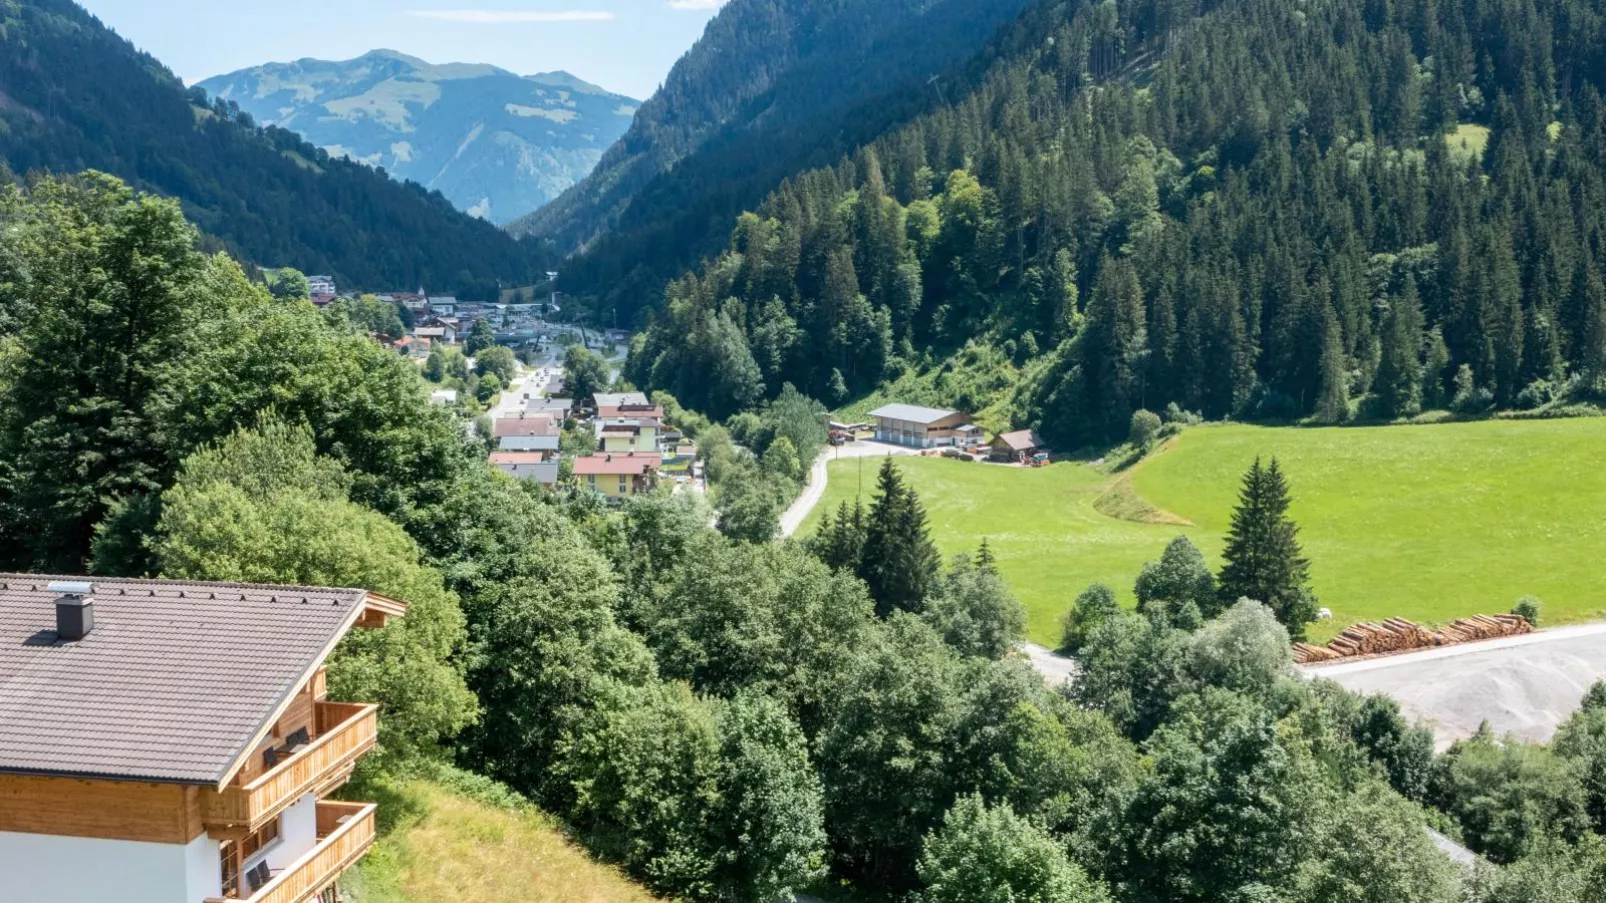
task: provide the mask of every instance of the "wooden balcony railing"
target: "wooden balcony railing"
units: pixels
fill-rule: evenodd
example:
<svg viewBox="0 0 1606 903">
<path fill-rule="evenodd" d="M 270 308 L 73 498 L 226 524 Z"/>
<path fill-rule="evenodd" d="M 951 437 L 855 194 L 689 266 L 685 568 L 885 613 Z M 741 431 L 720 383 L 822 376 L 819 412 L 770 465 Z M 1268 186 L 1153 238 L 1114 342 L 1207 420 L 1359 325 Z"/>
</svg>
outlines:
<svg viewBox="0 0 1606 903">
<path fill-rule="evenodd" d="M 276 874 L 265 884 L 247 898 L 252 903 L 307 903 L 335 884 L 337 879 L 371 848 L 375 839 L 375 804 L 319 802 L 316 811 L 319 841 L 314 848 Z M 205 903 L 242 903 L 242 898 L 209 898 Z"/>
<path fill-rule="evenodd" d="M 206 827 L 216 833 L 253 833 L 308 792 L 327 792 L 330 785 L 343 779 L 357 759 L 374 748 L 377 737 L 377 706 L 345 703 L 318 702 L 315 713 L 319 737 L 268 771 L 246 782 L 237 781 L 221 791 L 205 791 L 202 798 L 202 820 Z"/>
</svg>

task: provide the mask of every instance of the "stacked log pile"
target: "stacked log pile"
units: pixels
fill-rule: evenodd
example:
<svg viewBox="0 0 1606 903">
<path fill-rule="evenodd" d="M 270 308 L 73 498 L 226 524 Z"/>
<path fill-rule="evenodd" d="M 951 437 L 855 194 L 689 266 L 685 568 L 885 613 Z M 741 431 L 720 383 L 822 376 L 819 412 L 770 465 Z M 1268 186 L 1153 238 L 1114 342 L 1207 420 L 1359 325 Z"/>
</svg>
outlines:
<svg viewBox="0 0 1606 903">
<path fill-rule="evenodd" d="M 1522 616 L 1503 614 L 1488 616 L 1481 615 L 1460 619 L 1435 632 L 1406 619 L 1391 618 L 1379 623 L 1360 623 L 1347 628 L 1325 646 L 1297 643 L 1293 647 L 1296 664 L 1330 662 L 1353 657 L 1393 654 L 1418 649 L 1456 644 L 1531 633 L 1532 627 Z"/>
</svg>

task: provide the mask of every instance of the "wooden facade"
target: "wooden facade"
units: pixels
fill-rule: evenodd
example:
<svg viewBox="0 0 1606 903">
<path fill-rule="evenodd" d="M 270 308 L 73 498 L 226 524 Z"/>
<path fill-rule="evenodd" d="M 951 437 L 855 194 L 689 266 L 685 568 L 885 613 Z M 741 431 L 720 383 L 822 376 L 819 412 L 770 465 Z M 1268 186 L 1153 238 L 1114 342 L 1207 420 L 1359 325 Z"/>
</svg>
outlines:
<svg viewBox="0 0 1606 903">
<path fill-rule="evenodd" d="M 327 794 L 345 782 L 358 759 L 374 748 L 377 740 L 377 706 L 318 701 L 303 720 L 294 722 L 281 738 L 306 728 L 311 742 L 273 767 L 258 774 L 243 773 L 224 789 L 202 791 L 202 819 L 209 830 L 222 839 L 253 832 L 307 793 Z"/>
<path fill-rule="evenodd" d="M 201 788 L 179 784 L 80 779 L 26 775 L 0 774 L 0 832 L 8 832 L 174 844 L 185 844 L 204 833 L 200 806 Z"/>
<path fill-rule="evenodd" d="M 326 802 L 324 797 L 347 782 L 358 760 L 377 746 L 378 707 L 373 704 L 329 702 L 327 675 L 322 663 L 340 639 L 336 636 L 297 685 L 272 712 L 264 712 L 264 724 L 217 785 L 104 778 L 81 778 L 58 774 L 0 773 L 0 833 L 185 846 L 215 840 L 223 897 L 207 897 L 207 903 L 305 903 L 330 897 L 337 879 L 372 847 L 375 837 L 373 804 Z M 373 595 L 347 625 L 379 629 L 405 612 L 405 604 Z M 269 871 L 253 878 L 247 867 L 265 869 L 275 847 L 281 851 Z M 311 848 L 288 863 L 285 858 L 310 843 Z M 0 899 L 5 899 L 4 879 L 0 879 Z"/>
</svg>

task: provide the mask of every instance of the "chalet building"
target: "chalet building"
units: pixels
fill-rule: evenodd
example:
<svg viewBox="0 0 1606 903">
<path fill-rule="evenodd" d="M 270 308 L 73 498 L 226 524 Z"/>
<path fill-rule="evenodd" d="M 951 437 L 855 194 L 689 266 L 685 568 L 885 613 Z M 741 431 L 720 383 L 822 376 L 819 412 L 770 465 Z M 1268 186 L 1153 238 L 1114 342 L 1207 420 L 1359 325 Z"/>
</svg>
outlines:
<svg viewBox="0 0 1606 903">
<path fill-rule="evenodd" d="M 594 422 L 599 450 L 610 452 L 658 452 L 659 422 L 654 420 L 622 419 L 605 419 L 600 417 Z"/>
<path fill-rule="evenodd" d="M 989 455 L 992 460 L 1003 462 L 1026 463 L 1035 455 L 1045 450 L 1044 443 L 1034 430 L 1023 430 L 998 435 L 991 443 Z"/>
<path fill-rule="evenodd" d="M 493 438 L 500 440 L 507 437 L 523 436 L 534 437 L 557 437 L 561 435 L 561 416 L 555 409 L 537 412 L 522 412 L 513 416 L 498 418 L 492 424 Z"/>
<path fill-rule="evenodd" d="M 575 458 L 572 463 L 574 481 L 577 486 L 593 489 L 612 500 L 620 500 L 651 491 L 655 487 L 662 460 L 661 454 L 653 453 L 599 453 L 592 456 Z"/>
<path fill-rule="evenodd" d="M 325 661 L 352 628 L 376 628 L 405 612 L 404 604 L 358 590 L 171 581 L 69 578 L 0 574 L 0 898 L 10 903 L 236 903 L 333 903 L 336 880 L 371 848 L 375 838 L 375 805 L 326 800 L 377 741 L 377 706 L 329 701 L 326 694 Z"/>
<path fill-rule="evenodd" d="M 458 331 L 454 325 L 442 321 L 441 325 L 415 328 L 413 332 L 413 337 L 416 341 L 434 345 L 439 344 L 452 345 L 457 343 Z"/>
<path fill-rule="evenodd" d="M 628 404 L 597 408 L 597 418 L 605 420 L 633 420 L 652 423 L 661 425 L 664 418 L 664 410 L 662 406 L 656 405 L 636 405 Z"/>
<path fill-rule="evenodd" d="M 980 441 L 980 431 L 971 424 L 969 416 L 960 412 L 902 404 L 891 404 L 871 412 L 870 416 L 875 424 L 875 440 L 917 448 L 934 448 L 971 445 Z"/>
<path fill-rule="evenodd" d="M 640 408 L 651 407 L 651 402 L 645 394 L 640 392 L 629 392 L 625 393 L 598 393 L 593 396 L 594 407 L 599 412 L 605 409 L 616 409 L 626 407 L 635 407 Z"/>
</svg>

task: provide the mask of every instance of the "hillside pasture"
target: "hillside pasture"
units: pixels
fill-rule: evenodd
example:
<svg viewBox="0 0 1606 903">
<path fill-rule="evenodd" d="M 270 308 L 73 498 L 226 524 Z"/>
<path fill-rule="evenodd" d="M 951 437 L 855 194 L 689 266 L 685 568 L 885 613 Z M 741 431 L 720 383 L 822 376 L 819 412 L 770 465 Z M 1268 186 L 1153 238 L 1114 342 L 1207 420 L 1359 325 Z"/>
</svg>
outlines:
<svg viewBox="0 0 1606 903">
<path fill-rule="evenodd" d="M 398 822 L 387 827 L 374 851 L 341 880 L 348 898 L 356 903 L 561 903 L 653 903 L 658 899 L 623 875 L 617 868 L 600 863 L 566 837 L 555 822 L 537 810 L 512 811 L 488 805 L 425 779 L 395 789 L 382 803 L 381 816 Z"/>
<path fill-rule="evenodd" d="M 1437 625 L 1468 614 L 1506 611 L 1517 597 L 1531 593 L 1543 599 L 1545 623 L 1577 622 L 1606 616 L 1602 561 L 1606 561 L 1606 471 L 1598 450 L 1606 446 L 1606 418 L 1315 429 L 1214 426 L 1194 428 L 1120 478 L 1085 463 L 1067 462 L 1036 470 L 928 459 L 900 459 L 899 464 L 927 505 L 935 537 L 945 554 L 974 550 L 985 537 L 999 556 L 1001 569 L 1028 609 L 1031 640 L 1054 645 L 1059 619 L 1077 593 L 1091 582 L 1108 582 L 1130 604 L 1132 583 L 1144 562 L 1156 558 L 1173 535 L 1188 534 L 1217 565 L 1242 474 L 1257 456 L 1278 457 L 1292 484 L 1294 516 L 1312 566 L 1313 588 L 1335 619 L 1312 629 L 1321 640 L 1348 623 L 1397 616 Z M 854 498 L 860 461 L 833 462 L 831 482 L 820 510 Z M 875 460 L 863 461 L 866 501 L 873 492 Z M 1174 523 L 1139 523 L 1100 513 L 1116 514 Z"/>
</svg>

